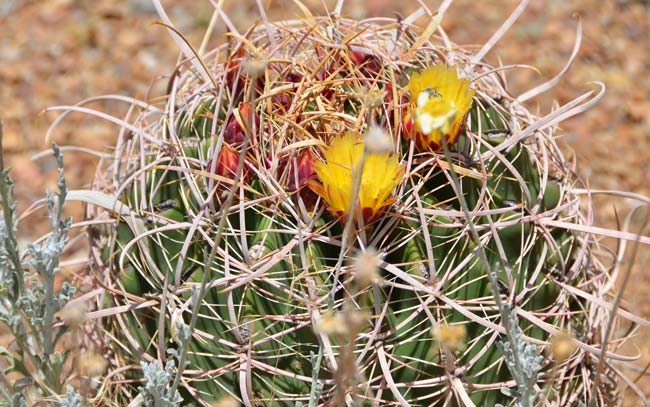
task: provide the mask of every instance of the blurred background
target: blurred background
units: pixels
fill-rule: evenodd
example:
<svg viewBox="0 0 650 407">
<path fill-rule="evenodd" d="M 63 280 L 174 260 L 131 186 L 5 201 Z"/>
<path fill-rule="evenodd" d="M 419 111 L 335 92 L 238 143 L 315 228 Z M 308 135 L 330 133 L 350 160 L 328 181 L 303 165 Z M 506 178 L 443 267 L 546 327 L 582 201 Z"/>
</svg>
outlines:
<svg viewBox="0 0 650 407">
<path fill-rule="evenodd" d="M 163 94 L 159 79 L 171 73 L 177 61 L 178 48 L 161 26 L 151 24 L 158 19 L 150 0 L 0 0 L 0 117 L 4 122 L 4 150 L 16 184 L 15 193 L 20 212 L 42 196 L 45 188 L 55 189 L 55 162 L 49 159 L 31 160 L 34 154 L 49 148 L 43 136 L 56 115 L 42 112 L 46 107 L 73 104 L 93 96 L 108 94 L 132 96 L 143 100 Z M 583 21 L 583 44 L 572 69 L 558 86 L 527 104 L 531 111 L 546 115 L 556 102 L 562 104 L 593 88 L 590 81 L 603 81 L 607 86 L 606 96 L 597 106 L 586 113 L 562 123 L 567 159 L 576 161 L 580 173 L 592 188 L 623 190 L 650 196 L 650 2 L 646 0 L 534 0 L 514 26 L 486 58 L 491 64 L 528 64 L 539 68 L 541 75 L 526 69 L 507 71 L 511 94 L 517 95 L 551 78 L 561 70 L 570 56 L 576 36 L 577 17 Z M 489 38 L 517 6 L 518 0 L 455 0 L 443 19 L 442 26 L 453 42 L 479 47 Z M 107 152 L 116 141 L 118 127 L 94 117 L 73 113 L 56 131 L 53 138 L 58 144 L 79 146 Z M 163 5 L 176 26 L 197 49 L 214 10 L 209 0 L 162 0 Z M 640 247 L 624 299 L 624 307 L 646 318 L 650 318 L 650 247 Z M 346 17 L 358 17 L 408 15 L 419 7 L 417 0 L 347 0 L 343 12 Z M 70 153 L 66 155 L 66 176 L 70 188 L 86 187 L 92 179 L 97 161 L 94 155 Z M 616 215 L 622 220 L 636 202 L 595 195 L 597 226 L 617 228 Z M 641 361 L 633 366 L 619 366 L 633 378 L 646 376 L 642 389 L 650 397 L 650 383 L 643 370 L 650 361 L 649 330 L 644 330 L 625 351 L 641 354 Z M 243 32 L 260 17 L 255 0 L 225 0 L 224 7 L 234 24 Z M 300 18 L 299 9 L 292 0 L 260 0 L 271 20 Z M 36 213 L 21 224 L 26 239 L 47 231 L 48 220 L 44 213 Z M 89 106 L 120 117 L 129 106 L 112 102 L 100 102 Z M 315 15 L 334 9 L 335 0 L 303 0 Z M 211 38 L 210 45 L 215 46 L 224 41 L 225 28 L 220 24 Z M 86 256 L 84 243 L 80 241 L 70 249 L 69 257 Z M 80 221 L 81 207 L 71 206 L 70 211 Z M 425 0 L 430 9 L 437 10 L 439 0 Z M 629 397 L 626 405 L 636 406 L 639 401 Z M 605 240 L 614 249 L 615 242 Z"/>
</svg>

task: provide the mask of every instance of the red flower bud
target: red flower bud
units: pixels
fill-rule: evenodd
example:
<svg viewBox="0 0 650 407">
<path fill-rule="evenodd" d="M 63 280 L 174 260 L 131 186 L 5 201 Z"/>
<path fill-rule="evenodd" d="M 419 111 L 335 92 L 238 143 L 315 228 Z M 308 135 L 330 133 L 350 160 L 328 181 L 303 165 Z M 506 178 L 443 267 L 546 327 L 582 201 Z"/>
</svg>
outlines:
<svg viewBox="0 0 650 407">
<path fill-rule="evenodd" d="M 232 144 L 242 143 L 245 137 L 245 133 L 243 124 L 249 122 L 251 111 L 250 103 L 244 102 L 239 107 L 229 118 L 224 133 L 224 138 L 227 143 Z M 260 128 L 260 116 L 255 112 L 252 113 L 256 131 Z"/>
<path fill-rule="evenodd" d="M 237 168 L 239 163 L 240 155 L 235 149 L 226 144 L 224 144 L 218 154 L 216 166 L 215 170 L 215 174 L 227 178 L 232 179 L 236 176 Z"/>
<path fill-rule="evenodd" d="M 298 192 L 306 205 L 311 206 L 316 202 L 317 196 L 308 188 L 302 188 L 311 180 L 316 179 L 315 164 L 318 159 L 308 147 L 296 155 L 287 155 L 281 158 L 279 164 L 278 169 L 281 179 L 285 180 L 284 185 L 287 191 L 292 192 Z"/>
<path fill-rule="evenodd" d="M 316 81 L 320 82 L 324 82 L 329 80 L 331 81 L 332 76 L 334 72 L 334 68 L 333 70 L 332 65 L 333 64 L 327 63 L 323 68 L 316 72 L 314 76 Z M 327 83 L 322 86 L 321 96 L 325 99 L 329 100 L 334 96 L 335 92 L 333 87 L 331 83 Z"/>
<path fill-rule="evenodd" d="M 247 82 L 252 80 L 250 75 L 246 73 L 246 64 L 249 57 L 243 47 L 230 56 L 224 66 L 225 74 L 225 84 L 228 91 L 237 96 L 244 88 Z M 259 75 L 253 85 L 256 89 L 260 90 L 264 88 L 264 75 Z"/>
<path fill-rule="evenodd" d="M 289 93 L 287 93 L 283 92 L 283 93 L 276 94 L 273 98 L 277 103 L 277 105 L 279 105 L 281 113 L 285 113 L 290 109 L 292 101 L 292 98 Z"/>
<path fill-rule="evenodd" d="M 251 106 L 249 102 L 245 102 L 240 105 L 239 110 L 239 114 L 241 119 L 244 123 L 248 123 L 250 119 L 251 115 Z M 260 125 L 260 118 L 257 112 L 253 112 L 252 116 L 255 124 L 255 129 L 259 131 Z"/>
<path fill-rule="evenodd" d="M 287 74 L 285 78 L 286 82 L 293 83 L 299 83 L 302 81 L 303 77 L 303 75 L 299 73 L 293 72 L 291 72 Z"/>
<path fill-rule="evenodd" d="M 277 109 L 276 112 L 283 114 L 287 113 L 290 110 L 296 90 L 295 88 L 284 91 L 273 96 L 274 105 L 274 109 Z M 287 84 L 298 84 L 303 80 L 303 75 L 299 73 L 293 72 L 288 72 L 284 77 L 284 82 Z M 299 117 L 297 121 L 299 123 Z"/>
<path fill-rule="evenodd" d="M 224 143 L 216 158 L 217 162 L 213 173 L 220 178 L 216 180 L 217 192 L 218 194 L 233 187 L 233 181 L 236 175 L 238 166 L 242 155 L 235 149 L 227 144 Z M 244 165 L 241 178 L 241 182 L 248 183 L 249 173 Z M 212 171 L 212 159 L 207 164 L 207 169 Z"/>
<path fill-rule="evenodd" d="M 351 61 L 355 66 L 359 66 L 361 65 L 368 59 L 369 55 L 367 54 L 356 51 L 349 51 L 349 57 Z"/>
<path fill-rule="evenodd" d="M 227 143 L 234 144 L 243 142 L 245 135 L 242 126 L 234 115 L 229 118 L 229 119 L 224 132 L 224 139 Z"/>
<path fill-rule="evenodd" d="M 296 177 L 290 177 L 289 188 L 294 189 L 298 189 L 303 187 L 306 183 L 308 181 L 316 178 L 315 170 L 314 165 L 316 161 L 316 156 L 312 153 L 310 149 L 304 149 L 297 158 L 297 184 L 296 181 Z"/>
<path fill-rule="evenodd" d="M 244 48 L 242 47 L 229 58 L 225 65 L 225 72 L 226 86 L 230 91 L 236 82 L 238 82 L 237 88 L 235 92 L 243 87 L 243 82 L 244 78 L 242 77 L 241 68 L 241 63 L 245 54 Z"/>
<path fill-rule="evenodd" d="M 379 74 L 382 68 L 381 64 L 376 56 L 367 54 L 362 52 L 349 50 L 348 55 L 350 60 L 353 64 L 365 78 L 376 78 Z"/>
<path fill-rule="evenodd" d="M 314 165 L 317 159 L 310 149 L 307 148 L 302 150 L 301 152 L 293 156 L 287 155 L 281 158 L 279 164 L 278 169 L 281 178 L 287 180 L 284 184 L 288 191 L 293 192 L 301 188 L 310 180 L 316 178 L 316 175 Z"/>
</svg>

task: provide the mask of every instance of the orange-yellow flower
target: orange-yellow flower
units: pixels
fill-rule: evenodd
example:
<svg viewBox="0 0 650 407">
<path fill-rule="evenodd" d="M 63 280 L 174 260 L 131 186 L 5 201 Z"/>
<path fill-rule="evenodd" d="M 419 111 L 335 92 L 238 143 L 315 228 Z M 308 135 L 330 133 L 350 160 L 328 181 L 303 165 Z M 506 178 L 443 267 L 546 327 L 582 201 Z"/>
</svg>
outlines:
<svg viewBox="0 0 650 407">
<path fill-rule="evenodd" d="M 439 150 L 442 146 L 442 138 L 444 134 L 448 144 L 452 144 L 456 139 L 461 129 L 462 123 L 471 106 L 474 90 L 469 88 L 469 80 L 459 78 L 455 68 L 440 64 L 433 67 L 421 73 L 415 73 L 409 81 L 410 99 L 410 108 L 404 118 L 404 126 L 406 137 L 415 140 L 419 148 L 425 150 Z"/>
<path fill-rule="evenodd" d="M 324 153 L 325 162 L 318 162 L 314 167 L 320 183 L 312 180 L 308 184 L 313 191 L 324 199 L 330 211 L 336 216 L 342 217 L 348 214 L 352 206 L 354 188 L 364 153 L 364 143 L 357 134 L 349 133 L 342 136 L 336 137 Z M 389 205 L 395 201 L 390 195 L 403 174 L 404 168 L 399 165 L 396 156 L 390 153 L 367 153 L 362 171 L 358 197 L 353 214 L 354 218 L 358 223 L 360 214 L 365 223 L 371 221 Z"/>
</svg>

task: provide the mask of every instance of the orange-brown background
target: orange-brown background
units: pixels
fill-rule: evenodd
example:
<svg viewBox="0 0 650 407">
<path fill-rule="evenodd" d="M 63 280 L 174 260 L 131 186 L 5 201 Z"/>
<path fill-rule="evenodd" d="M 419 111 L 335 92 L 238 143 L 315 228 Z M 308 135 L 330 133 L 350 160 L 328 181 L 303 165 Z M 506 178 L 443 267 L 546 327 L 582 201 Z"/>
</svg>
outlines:
<svg viewBox="0 0 650 407">
<path fill-rule="evenodd" d="M 32 154 L 45 149 L 44 134 L 55 115 L 39 113 L 47 106 L 75 103 L 87 97 L 111 93 L 146 98 L 153 78 L 172 72 L 178 53 L 177 48 L 162 27 L 150 24 L 158 19 L 149 0 L 0 0 L 0 117 L 5 123 L 5 152 L 16 183 L 16 196 L 21 210 L 41 196 L 45 186 L 53 187 L 54 163 L 50 160 L 31 161 Z M 542 73 L 541 77 L 527 70 L 512 71 L 508 76 L 512 93 L 516 95 L 558 73 L 571 53 L 575 36 L 576 15 L 584 22 L 583 46 L 572 70 L 556 88 L 529 104 L 531 109 L 547 113 L 555 99 L 562 104 L 591 88 L 588 82 L 598 80 L 605 82 L 608 88 L 605 98 L 592 110 L 563 124 L 568 157 L 576 156 L 580 171 L 593 188 L 620 189 L 650 196 L 650 13 L 648 0 L 534 0 L 521 18 L 488 56 L 489 63 L 523 63 L 536 66 Z M 483 44 L 519 3 L 515 0 L 455 0 L 441 24 L 454 42 L 465 44 Z M 117 128 L 97 118 L 74 114 L 57 131 L 54 138 L 60 145 L 76 145 L 102 150 L 108 150 L 116 139 Z M 172 20 L 197 48 L 213 10 L 208 0 L 168 0 L 163 2 Z M 625 298 L 625 306 L 650 319 L 650 247 L 641 248 Z M 419 7 L 416 0 L 347 0 L 343 11 L 345 15 L 354 17 L 406 15 Z M 71 188 L 83 187 L 91 180 L 97 160 L 92 156 L 75 153 L 66 155 L 66 175 Z M 242 30 L 260 17 L 254 0 L 225 0 L 225 7 L 234 23 Z M 631 201 L 599 198 L 597 220 L 600 225 L 615 227 L 615 208 L 623 214 L 630 209 Z M 270 19 L 299 17 L 298 9 L 291 0 L 260 0 L 269 11 Z M 23 223 L 21 230 L 27 238 L 45 230 L 45 214 L 36 214 Z M 126 107 L 113 102 L 93 106 L 109 113 L 121 115 Z M 640 337 L 635 340 L 646 363 L 650 360 L 650 342 Z M 324 13 L 323 2 L 333 9 L 333 1 L 304 0 L 315 13 Z M 211 39 L 213 46 L 224 40 L 224 28 L 220 25 Z M 83 245 L 78 245 L 71 255 L 84 256 Z M 439 1 L 425 0 L 435 10 Z M 79 215 L 79 208 L 72 207 L 71 213 Z"/>
</svg>

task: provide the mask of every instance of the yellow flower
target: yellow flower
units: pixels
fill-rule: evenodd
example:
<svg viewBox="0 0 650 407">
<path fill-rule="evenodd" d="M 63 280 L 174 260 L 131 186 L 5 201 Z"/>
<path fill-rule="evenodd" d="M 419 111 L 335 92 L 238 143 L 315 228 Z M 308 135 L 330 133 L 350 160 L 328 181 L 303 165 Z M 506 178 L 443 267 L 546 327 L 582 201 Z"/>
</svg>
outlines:
<svg viewBox="0 0 650 407">
<path fill-rule="evenodd" d="M 315 170 L 320 182 L 311 181 L 307 184 L 314 192 L 322 197 L 328 205 L 328 209 L 336 216 L 342 217 L 347 214 L 351 207 L 355 182 L 353 178 L 358 176 L 364 151 L 364 143 L 357 134 L 349 133 L 342 136 L 336 137 L 324 153 L 326 163 L 320 162 L 316 163 Z M 361 182 L 354 217 L 357 222 L 360 213 L 365 223 L 372 221 L 384 208 L 395 201 L 390 195 L 402 176 L 404 169 L 398 163 L 397 157 L 389 153 L 367 153 L 361 176 Z"/>
<path fill-rule="evenodd" d="M 455 68 L 440 64 L 433 67 L 421 73 L 415 73 L 409 81 L 410 99 L 410 109 L 405 116 L 404 121 L 405 134 L 408 139 L 414 139 L 420 149 L 429 150 L 439 150 L 442 146 L 442 136 L 444 135 L 449 145 L 456 141 L 464 119 L 471 106 L 474 90 L 469 88 L 469 81 L 459 78 Z"/>
</svg>

